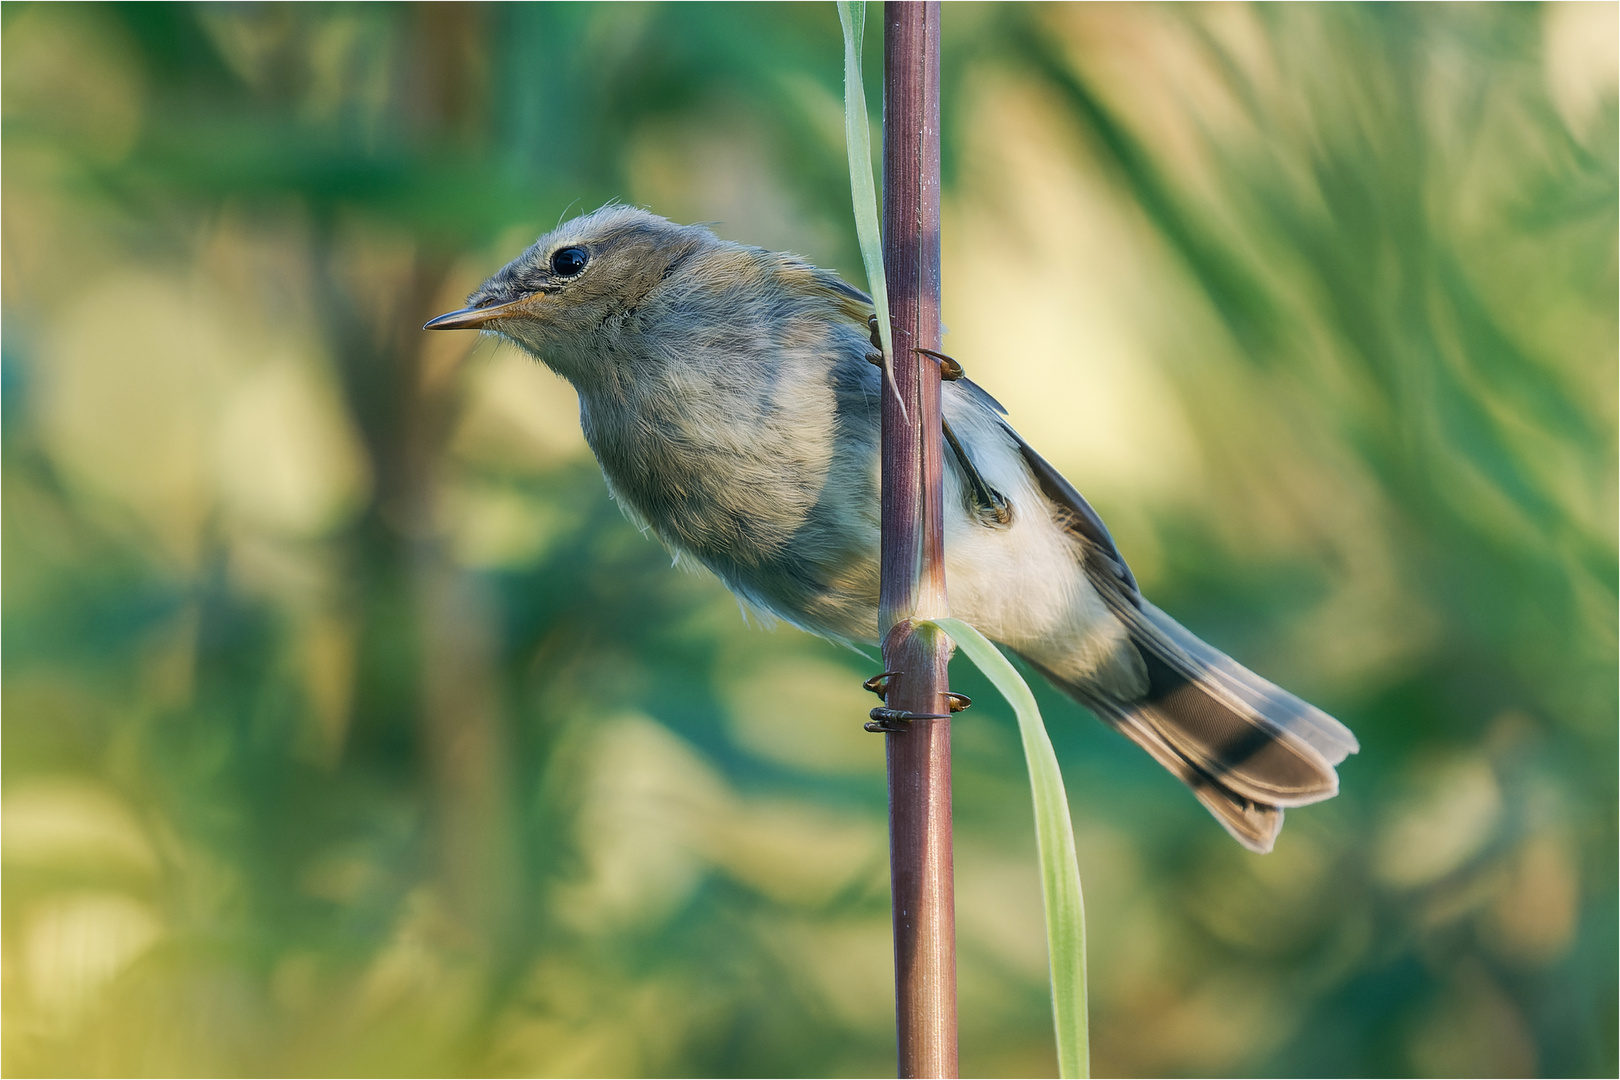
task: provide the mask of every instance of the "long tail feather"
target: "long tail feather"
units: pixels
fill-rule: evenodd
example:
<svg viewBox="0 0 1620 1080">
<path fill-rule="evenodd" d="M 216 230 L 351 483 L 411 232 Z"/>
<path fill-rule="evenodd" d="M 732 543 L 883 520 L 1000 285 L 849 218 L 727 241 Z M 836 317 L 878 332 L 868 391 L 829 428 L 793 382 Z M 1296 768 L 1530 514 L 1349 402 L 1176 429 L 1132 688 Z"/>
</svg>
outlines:
<svg viewBox="0 0 1620 1080">
<path fill-rule="evenodd" d="M 1134 741 L 1183 782 L 1237 840 L 1253 851 L 1269 852 L 1282 826 L 1284 807 L 1304 805 L 1332 797 L 1339 790 L 1335 765 L 1359 747 L 1353 735 L 1340 722 L 1235 663 L 1143 600 L 1140 607 L 1114 610 L 1125 622 L 1148 675 L 1148 692 L 1129 701 L 1120 699 L 1092 685 L 1072 683 L 1045 672 L 1054 683 Z"/>
<path fill-rule="evenodd" d="M 1198 676 L 1208 678 L 1275 725 L 1305 740 L 1321 754 L 1330 765 L 1336 765 L 1359 750 L 1359 743 L 1347 727 L 1322 711 L 1241 666 L 1193 634 L 1152 604 L 1143 599 L 1138 607 L 1141 615 L 1156 631 L 1184 654 Z"/>
<path fill-rule="evenodd" d="M 1133 740 L 1186 785 L 1233 837 L 1249 849 L 1262 854 L 1270 851 L 1283 825 L 1283 809 L 1273 804 L 1254 800 L 1232 790 L 1214 776 L 1194 764 L 1172 746 L 1163 733 L 1173 726 L 1173 720 L 1142 707 L 1126 706 L 1110 699 L 1082 696 L 1069 686 L 1064 687 L 1106 721 Z"/>
</svg>

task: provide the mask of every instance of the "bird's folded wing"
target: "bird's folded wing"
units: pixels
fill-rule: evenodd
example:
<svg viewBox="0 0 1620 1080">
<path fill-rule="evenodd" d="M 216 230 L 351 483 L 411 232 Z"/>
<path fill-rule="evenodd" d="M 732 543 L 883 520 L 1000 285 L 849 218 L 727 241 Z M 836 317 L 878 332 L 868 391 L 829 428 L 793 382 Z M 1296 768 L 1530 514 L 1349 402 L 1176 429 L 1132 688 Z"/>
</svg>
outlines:
<svg viewBox="0 0 1620 1080">
<path fill-rule="evenodd" d="M 1136 581 L 1100 516 L 1074 487 L 1009 425 L 1003 422 L 1002 427 L 1016 443 L 1043 493 L 1056 505 L 1069 513 L 1070 530 L 1085 541 L 1086 570 L 1106 599 L 1111 595 L 1133 605 L 1140 604 L 1142 600 Z"/>
<path fill-rule="evenodd" d="M 1135 580 L 1100 517 L 1067 480 L 1007 425 L 1046 498 L 1068 512 L 1071 532 L 1082 541 L 1086 574 L 1107 606 L 1127 628 L 1132 643 L 1159 674 L 1153 681 L 1166 694 L 1182 681 L 1219 704 L 1227 723 L 1250 725 L 1276 738 L 1305 764 L 1320 763 L 1317 772 L 1332 776 L 1332 767 L 1359 748 L 1353 734 L 1337 720 L 1245 668 L 1194 635 L 1142 597 Z M 1240 781 L 1251 769 L 1235 769 L 1228 755 L 1211 755 L 1210 749 L 1229 740 L 1184 724 L 1163 733 L 1179 751 L 1204 768 L 1214 769 Z M 1290 783 L 1275 787 L 1261 780 L 1262 773 L 1288 772 L 1252 761 L 1253 782 L 1272 789 L 1266 796 L 1284 805 L 1296 798 L 1325 798 L 1336 786 L 1289 792 Z"/>
</svg>

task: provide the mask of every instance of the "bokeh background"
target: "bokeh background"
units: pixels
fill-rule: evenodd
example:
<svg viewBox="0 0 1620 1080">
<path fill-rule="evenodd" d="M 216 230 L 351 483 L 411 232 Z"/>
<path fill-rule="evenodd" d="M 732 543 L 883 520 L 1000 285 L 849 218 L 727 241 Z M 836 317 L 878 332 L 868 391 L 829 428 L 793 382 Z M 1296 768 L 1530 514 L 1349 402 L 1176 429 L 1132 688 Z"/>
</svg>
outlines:
<svg viewBox="0 0 1620 1080">
<path fill-rule="evenodd" d="M 495 341 L 417 330 L 562 217 L 617 198 L 760 245 L 795 250 L 860 282 L 841 129 L 841 52 L 834 5 L 8 5 L 3 6 L 4 1070 L 14 1075 L 885 1075 L 894 1068 L 882 743 L 861 730 L 873 662 L 792 630 L 751 627 L 715 579 L 683 574 L 609 502 L 562 381 Z M 946 6 L 946 344 L 1104 513 L 1149 596 L 1213 643 L 1345 719 L 1362 739 L 1336 801 L 1292 813 L 1274 855 L 1246 854 L 1147 757 L 1043 685 L 1043 706 L 1068 779 L 1089 913 L 1098 1075 L 1612 1075 L 1616 1064 L 1616 13 L 1600 5 Z M 992 693 L 958 664 L 957 683 L 981 701 L 955 725 L 962 1058 L 968 1076 L 1054 1071 L 1032 820 L 1014 725 Z"/>
</svg>

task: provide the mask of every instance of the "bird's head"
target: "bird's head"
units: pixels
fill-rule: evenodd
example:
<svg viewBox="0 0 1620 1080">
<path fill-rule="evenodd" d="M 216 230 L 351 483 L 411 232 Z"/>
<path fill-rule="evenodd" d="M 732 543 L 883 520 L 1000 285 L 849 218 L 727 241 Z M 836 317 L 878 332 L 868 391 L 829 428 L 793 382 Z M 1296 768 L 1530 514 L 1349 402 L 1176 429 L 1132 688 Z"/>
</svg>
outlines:
<svg viewBox="0 0 1620 1080">
<path fill-rule="evenodd" d="M 511 339 L 569 378 L 579 380 L 595 353 L 593 341 L 629 316 L 688 256 L 714 240 L 712 232 L 697 226 L 681 226 L 641 209 L 610 205 L 557 227 L 496 273 L 468 297 L 467 307 L 431 319 L 423 329 L 486 329 Z"/>
</svg>

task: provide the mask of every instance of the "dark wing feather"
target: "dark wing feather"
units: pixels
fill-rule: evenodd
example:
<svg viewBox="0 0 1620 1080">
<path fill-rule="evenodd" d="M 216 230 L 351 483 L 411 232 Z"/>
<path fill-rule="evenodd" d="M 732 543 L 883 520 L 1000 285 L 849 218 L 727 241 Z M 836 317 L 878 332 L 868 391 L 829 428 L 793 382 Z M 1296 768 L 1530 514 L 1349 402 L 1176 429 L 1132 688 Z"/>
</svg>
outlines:
<svg viewBox="0 0 1620 1080">
<path fill-rule="evenodd" d="M 1009 425 L 1003 423 L 1003 428 L 1016 443 L 1043 493 L 1055 504 L 1071 512 L 1072 531 L 1085 540 L 1087 570 L 1094 579 L 1101 578 L 1107 585 L 1105 595 L 1114 594 L 1130 604 L 1136 604 L 1142 599 L 1135 579 L 1102 519 L 1077 490 Z"/>
<path fill-rule="evenodd" d="M 1127 629 L 1149 675 L 1149 690 L 1137 700 L 1119 700 L 1092 686 L 1055 682 L 1145 749 L 1184 781 L 1239 841 L 1256 851 L 1268 851 L 1281 825 L 1281 809 L 1331 798 L 1339 790 L 1334 766 L 1358 748 L 1353 735 L 1337 720 L 1245 669 L 1192 634 L 1146 600 L 1102 520 L 1075 488 L 1006 424 L 1045 497 L 1067 514 L 1068 529 L 1080 542 L 1086 574 L 1107 606 Z"/>
</svg>

